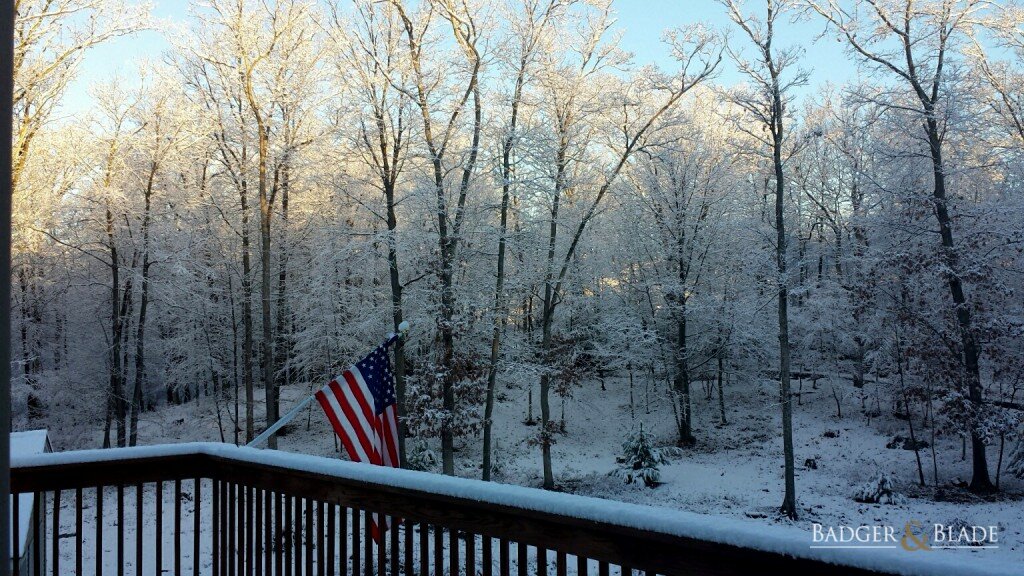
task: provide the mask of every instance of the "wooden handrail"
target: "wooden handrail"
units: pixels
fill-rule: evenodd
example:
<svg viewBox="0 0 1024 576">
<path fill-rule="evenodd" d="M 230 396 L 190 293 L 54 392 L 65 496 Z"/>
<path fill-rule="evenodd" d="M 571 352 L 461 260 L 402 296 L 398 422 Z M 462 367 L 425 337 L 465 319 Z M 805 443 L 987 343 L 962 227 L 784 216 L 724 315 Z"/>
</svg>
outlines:
<svg viewBox="0 0 1024 576">
<path fill-rule="evenodd" d="M 218 445 L 196 444 L 157 450 L 143 448 L 42 455 L 13 462 L 11 491 L 40 493 L 114 486 L 129 487 L 197 479 L 212 481 L 216 555 L 248 546 L 249 555 L 260 549 L 260 539 L 247 534 L 218 534 L 230 524 L 241 530 L 245 521 L 263 522 L 258 505 L 270 501 L 305 502 L 310 512 L 328 506 L 370 512 L 407 520 L 409 525 L 433 527 L 436 547 L 444 530 L 464 537 L 466 554 L 475 554 L 471 543 L 482 537 L 485 560 L 493 553 L 489 543 L 495 541 L 553 551 L 557 572 L 562 575 L 568 556 L 665 575 L 779 573 L 805 569 L 814 574 L 875 574 L 880 573 L 848 565 L 831 564 L 807 554 L 797 555 L 687 535 L 684 528 L 647 526 L 646 517 L 665 518 L 673 513 L 658 509 L 607 502 L 609 517 L 602 517 L 601 506 L 593 499 L 521 488 L 413 472 L 356 465 L 335 460 Z M 405 529 L 408 561 L 414 536 Z M 222 575 L 237 567 L 226 558 Z M 393 550 L 398 550 L 398 532 L 392 531 Z M 708 523 L 739 522 L 708 517 Z M 324 526 L 309 526 L 310 531 L 324 531 Z M 307 524 L 319 513 L 308 513 Z M 399 566 L 396 553 L 392 567 Z M 369 543 L 365 532 L 361 542 Z M 437 573 L 437 561 L 430 572 Z"/>
</svg>

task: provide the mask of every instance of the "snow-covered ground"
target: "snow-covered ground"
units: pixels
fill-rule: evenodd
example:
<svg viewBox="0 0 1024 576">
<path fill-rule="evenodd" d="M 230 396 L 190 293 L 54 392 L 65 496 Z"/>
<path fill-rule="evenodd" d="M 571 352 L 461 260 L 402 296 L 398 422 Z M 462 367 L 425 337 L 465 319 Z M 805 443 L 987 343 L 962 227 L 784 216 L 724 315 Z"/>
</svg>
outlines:
<svg viewBox="0 0 1024 576">
<path fill-rule="evenodd" d="M 1001 479 L 1002 494 L 991 499 L 977 498 L 954 484 L 970 476 L 970 460 L 962 458 L 959 437 L 938 437 L 936 449 L 941 490 L 918 488 L 914 451 L 885 447 L 895 435 L 907 436 L 907 422 L 896 418 L 883 396 L 880 414 L 869 419 L 861 410 L 861 399 L 847 381 L 820 380 L 815 391 L 805 382 L 802 404 L 794 407 L 799 521 L 780 518 L 776 511 L 782 497 L 782 449 L 778 403 L 774 383 L 768 381 L 726 387 L 727 426 L 718 426 L 717 398 L 707 399 L 699 383 L 694 386 L 695 433 L 699 443 L 661 469 L 663 485 L 653 489 L 627 485 L 610 475 L 625 434 L 640 423 L 666 445 L 672 443 L 674 424 L 671 406 L 660 400 L 662 390 L 651 389 L 648 411 L 642 379 L 636 379 L 634 419 L 629 406 L 628 380 L 607 377 L 603 392 L 598 382 L 590 382 L 565 404 L 566 429 L 552 449 L 556 479 L 561 489 L 580 494 L 744 520 L 757 525 L 783 525 L 806 534 L 806 545 L 811 546 L 813 522 L 827 526 L 892 525 L 900 535 L 908 522 L 1000 526 L 998 548 L 930 551 L 929 555 L 952 555 L 975 566 L 1024 567 L 1024 482 L 1004 474 Z M 527 387 L 511 386 L 500 389 L 495 413 L 496 481 L 539 487 L 541 464 L 539 448 L 529 442 L 539 428 L 525 424 Z M 166 407 L 144 415 L 139 431 L 146 444 L 221 439 L 213 404 Z M 292 423 L 280 439 L 280 450 L 340 458 L 330 427 L 315 404 Z M 857 487 L 877 477 L 881 471 L 893 475 L 907 501 L 896 505 L 860 504 L 851 497 Z M 459 444 L 456 473 L 463 477 L 479 478 L 480 441 L 471 437 Z M 294 386 L 283 390 L 284 410 L 308 394 L 308 387 Z M 222 404 L 220 419 L 227 442 L 233 441 L 229 404 Z M 845 393 L 842 403 L 843 418 L 837 418 L 832 386 Z M 926 479 L 931 482 L 931 453 L 922 449 Z M 552 401 L 554 415 L 561 413 L 558 398 Z M 807 459 L 815 459 L 816 470 L 804 465 Z M 993 450 L 989 461 L 994 469 L 997 452 Z M 869 406 L 876 405 L 868 384 Z M 927 431 L 918 430 L 918 437 L 927 438 Z"/>
</svg>

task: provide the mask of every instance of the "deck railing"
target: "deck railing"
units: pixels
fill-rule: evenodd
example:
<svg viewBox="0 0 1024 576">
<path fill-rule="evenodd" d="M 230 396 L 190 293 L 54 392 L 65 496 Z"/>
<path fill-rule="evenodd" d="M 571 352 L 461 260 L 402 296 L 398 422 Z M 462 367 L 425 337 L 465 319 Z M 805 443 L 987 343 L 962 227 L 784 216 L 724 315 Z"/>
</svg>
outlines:
<svg viewBox="0 0 1024 576">
<path fill-rule="evenodd" d="M 28 525 L 36 543 L 28 558 L 12 563 L 22 574 L 69 574 L 262 576 L 281 575 L 503 576 L 554 575 L 633 576 L 633 571 L 665 575 L 762 573 L 866 574 L 870 571 L 829 563 L 785 549 L 801 550 L 787 538 L 766 539 L 756 523 L 706 517 L 525 488 L 354 464 L 337 460 L 211 444 L 180 445 L 47 454 L 14 461 L 12 468 L 12 492 L 34 494 L 32 510 L 14 509 L 16 531 L 22 514 L 33 514 Z M 391 525 L 377 543 L 370 524 L 375 521 Z M 767 542 L 760 549 L 744 542 Z"/>
</svg>

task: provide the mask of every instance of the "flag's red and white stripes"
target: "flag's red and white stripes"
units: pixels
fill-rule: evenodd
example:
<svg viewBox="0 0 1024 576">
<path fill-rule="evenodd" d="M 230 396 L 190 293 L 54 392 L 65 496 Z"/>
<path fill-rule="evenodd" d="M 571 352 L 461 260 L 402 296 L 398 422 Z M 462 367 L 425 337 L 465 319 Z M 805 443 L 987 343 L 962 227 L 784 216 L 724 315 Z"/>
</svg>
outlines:
<svg viewBox="0 0 1024 576">
<path fill-rule="evenodd" d="M 352 461 L 399 468 L 397 410 L 394 404 L 388 405 L 380 415 L 375 414 L 374 398 L 359 369 L 354 366 L 330 382 L 315 395 Z M 373 531 L 375 540 L 379 534 L 374 515 Z"/>
</svg>

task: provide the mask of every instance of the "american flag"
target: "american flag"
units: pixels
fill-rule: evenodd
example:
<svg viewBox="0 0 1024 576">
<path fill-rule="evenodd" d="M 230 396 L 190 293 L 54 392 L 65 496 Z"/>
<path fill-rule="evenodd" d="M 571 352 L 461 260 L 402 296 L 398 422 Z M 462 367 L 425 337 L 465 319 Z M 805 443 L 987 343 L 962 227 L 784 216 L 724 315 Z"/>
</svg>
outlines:
<svg viewBox="0 0 1024 576">
<path fill-rule="evenodd" d="M 396 338 L 391 338 L 360 361 L 333 379 L 315 395 L 352 461 L 400 468 L 398 449 L 398 429 L 395 385 L 387 348 Z M 374 514 L 373 539 L 379 538 Z"/>
</svg>

